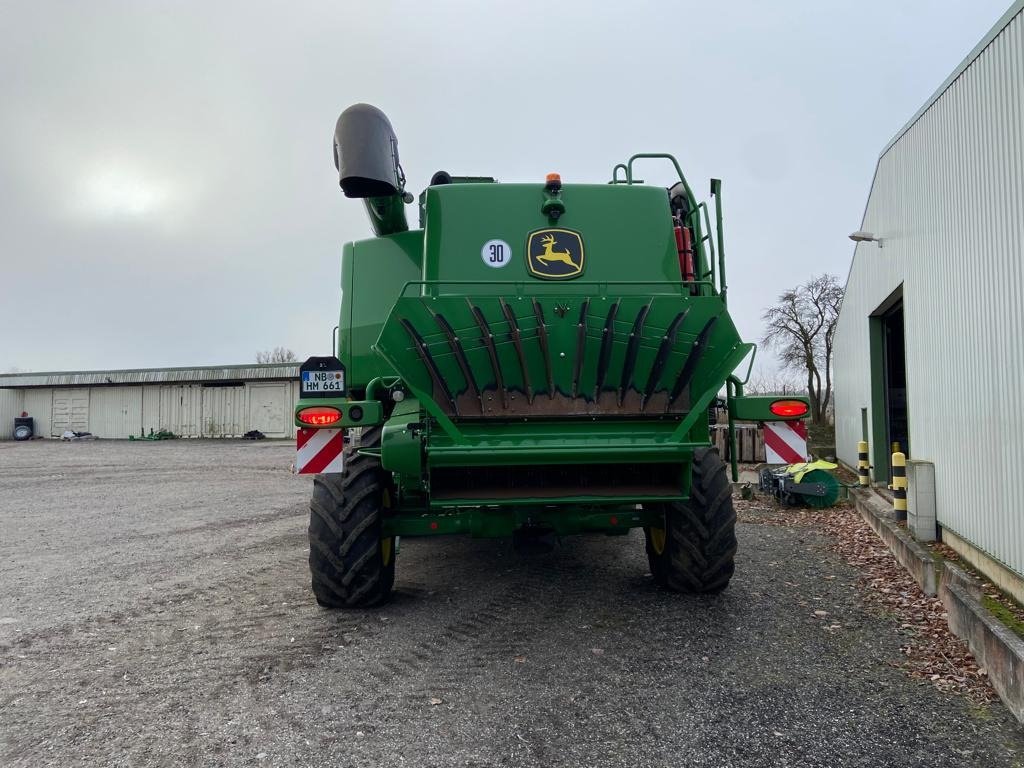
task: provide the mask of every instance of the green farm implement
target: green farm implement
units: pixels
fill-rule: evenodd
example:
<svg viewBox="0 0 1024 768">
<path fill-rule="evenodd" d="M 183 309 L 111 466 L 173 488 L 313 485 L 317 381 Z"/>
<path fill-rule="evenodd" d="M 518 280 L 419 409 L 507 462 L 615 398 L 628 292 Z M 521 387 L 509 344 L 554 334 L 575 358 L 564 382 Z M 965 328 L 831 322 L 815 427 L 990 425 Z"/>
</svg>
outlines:
<svg viewBox="0 0 1024 768">
<path fill-rule="evenodd" d="M 409 229 L 405 211 L 410 202 L 391 124 L 379 110 L 360 103 L 342 113 L 335 134 L 335 161 L 344 195 L 363 199 L 376 237 L 346 244 L 341 257 L 342 300 L 336 358 L 313 358 L 305 367 L 295 416 L 315 476 L 309 533 L 313 592 L 328 607 L 364 607 L 384 602 L 393 587 L 397 536 L 452 534 L 530 538 L 590 532 L 621 534 L 643 527 L 651 572 L 658 583 L 674 591 L 715 592 L 725 588 L 734 571 L 735 519 L 725 465 L 710 445 L 707 411 L 724 388 L 730 417 L 763 421 L 801 417 L 806 401 L 745 396 L 736 369 L 753 358 L 753 344 L 743 343 L 727 310 L 720 181 L 711 180 L 712 209 L 696 199 L 676 160 L 668 154 L 640 154 L 615 167 L 610 184 L 563 184 L 556 173 L 537 183 L 497 184 L 492 178 L 436 174 L 418 200 L 419 228 Z M 634 177 L 634 165 L 654 159 L 672 166 L 676 179 L 668 188 L 644 184 Z M 323 456 L 336 449 L 344 468 Z"/>
<path fill-rule="evenodd" d="M 177 439 L 180 437 L 169 430 L 163 429 L 155 432 L 151 427 L 148 434 L 142 434 L 138 437 L 131 435 L 129 436 L 129 440 L 143 440 L 156 441 L 172 439 Z"/>
<path fill-rule="evenodd" d="M 846 498 L 846 489 L 832 473 L 838 465 L 821 460 L 775 468 L 763 468 L 759 475 L 759 490 L 772 496 L 779 502 L 791 506 L 804 505 L 819 509 L 830 507 L 841 498 Z"/>
</svg>

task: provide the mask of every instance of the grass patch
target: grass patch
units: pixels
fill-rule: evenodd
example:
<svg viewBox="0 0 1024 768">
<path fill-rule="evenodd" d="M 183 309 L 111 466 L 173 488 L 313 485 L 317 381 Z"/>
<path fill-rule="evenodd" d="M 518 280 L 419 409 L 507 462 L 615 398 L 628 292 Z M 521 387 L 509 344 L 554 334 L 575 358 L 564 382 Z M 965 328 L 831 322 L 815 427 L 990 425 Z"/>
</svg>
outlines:
<svg viewBox="0 0 1024 768">
<path fill-rule="evenodd" d="M 985 608 L 991 612 L 1000 622 L 1016 633 L 1019 637 L 1024 638 L 1024 622 L 1020 615 L 1020 610 L 1015 611 L 1001 600 L 986 593 L 983 597 L 982 601 Z"/>
<path fill-rule="evenodd" d="M 997 620 L 1024 640 L 1024 608 L 990 581 L 985 576 L 947 545 L 940 542 L 926 542 L 925 546 L 939 565 L 943 560 L 955 563 L 979 582 L 982 589 L 982 604 Z"/>
</svg>

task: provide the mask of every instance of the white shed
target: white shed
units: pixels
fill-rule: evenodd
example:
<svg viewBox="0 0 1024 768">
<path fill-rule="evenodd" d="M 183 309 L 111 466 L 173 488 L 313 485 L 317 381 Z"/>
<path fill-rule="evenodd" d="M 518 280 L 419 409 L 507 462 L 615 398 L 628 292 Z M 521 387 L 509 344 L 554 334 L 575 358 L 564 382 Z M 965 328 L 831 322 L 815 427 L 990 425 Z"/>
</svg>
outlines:
<svg viewBox="0 0 1024 768">
<path fill-rule="evenodd" d="M 17 374 L 0 375 L 0 439 L 11 439 L 15 417 L 25 413 L 33 418 L 36 436 L 59 437 L 65 430 L 88 431 L 101 438 L 127 438 L 165 429 L 183 437 L 240 437 L 250 430 L 259 430 L 269 437 L 294 437 L 292 411 L 298 398 L 298 363 L 231 366 Z"/>
<path fill-rule="evenodd" d="M 835 338 L 835 401 L 837 453 L 846 464 L 856 466 L 857 440 L 869 440 L 875 480 L 885 482 L 893 442 L 911 458 L 934 463 L 937 519 L 944 540 L 990 576 L 1024 595 L 1024 517 L 1019 513 L 1021 476 L 1024 471 L 1024 413 L 1018 402 L 1024 370 L 1024 0 L 1018 0 L 881 153 L 860 230 L 861 241 L 856 247 Z"/>
</svg>

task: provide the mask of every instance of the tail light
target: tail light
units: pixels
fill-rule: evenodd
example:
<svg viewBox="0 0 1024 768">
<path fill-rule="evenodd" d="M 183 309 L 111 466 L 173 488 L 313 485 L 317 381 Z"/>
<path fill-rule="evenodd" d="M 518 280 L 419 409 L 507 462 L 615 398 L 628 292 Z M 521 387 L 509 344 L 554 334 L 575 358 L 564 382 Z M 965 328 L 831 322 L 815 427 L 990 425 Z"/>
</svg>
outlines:
<svg viewBox="0 0 1024 768">
<path fill-rule="evenodd" d="M 808 405 L 802 401 L 796 400 L 776 400 L 769 407 L 770 412 L 777 416 L 785 418 L 796 418 L 804 416 L 808 413 L 809 409 Z"/>
<path fill-rule="evenodd" d="M 339 409 L 327 406 L 311 406 L 303 409 L 297 412 L 297 417 L 299 421 L 314 426 L 325 426 L 339 422 L 342 418 L 342 413 Z"/>
</svg>

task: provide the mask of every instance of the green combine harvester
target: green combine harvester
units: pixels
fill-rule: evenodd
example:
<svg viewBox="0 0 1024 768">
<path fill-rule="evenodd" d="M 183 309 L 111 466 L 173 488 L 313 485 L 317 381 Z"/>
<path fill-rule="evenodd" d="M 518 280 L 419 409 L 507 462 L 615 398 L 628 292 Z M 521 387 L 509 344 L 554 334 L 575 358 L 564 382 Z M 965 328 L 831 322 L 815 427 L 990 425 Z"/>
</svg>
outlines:
<svg viewBox="0 0 1024 768">
<path fill-rule="evenodd" d="M 360 103 L 342 112 L 335 133 L 335 162 L 345 196 L 363 199 L 376 237 L 346 244 L 341 259 L 342 301 L 332 390 L 301 395 L 294 422 L 304 430 L 360 428 L 343 450 L 344 470 L 315 476 L 309 532 L 313 592 L 321 605 L 340 608 L 370 607 L 386 600 L 394 586 L 397 537 L 455 534 L 533 541 L 586 532 L 621 534 L 643 527 L 651 572 L 658 583 L 675 592 L 709 593 L 724 590 L 734 572 L 735 518 L 726 466 L 710 445 L 708 409 L 724 387 L 730 418 L 761 421 L 799 418 L 807 413 L 806 400 L 746 397 L 735 371 L 755 350 L 741 340 L 727 310 L 719 180 L 711 180 L 716 230 L 706 203 L 698 203 L 676 160 L 668 154 L 640 154 L 615 167 L 610 184 L 563 184 L 555 173 L 542 182 L 510 184 L 438 172 L 419 199 L 419 229 L 407 226 L 408 194 L 391 123 L 379 109 Z M 668 188 L 643 184 L 633 173 L 640 159 L 657 159 L 673 167 L 678 180 Z"/>
</svg>

